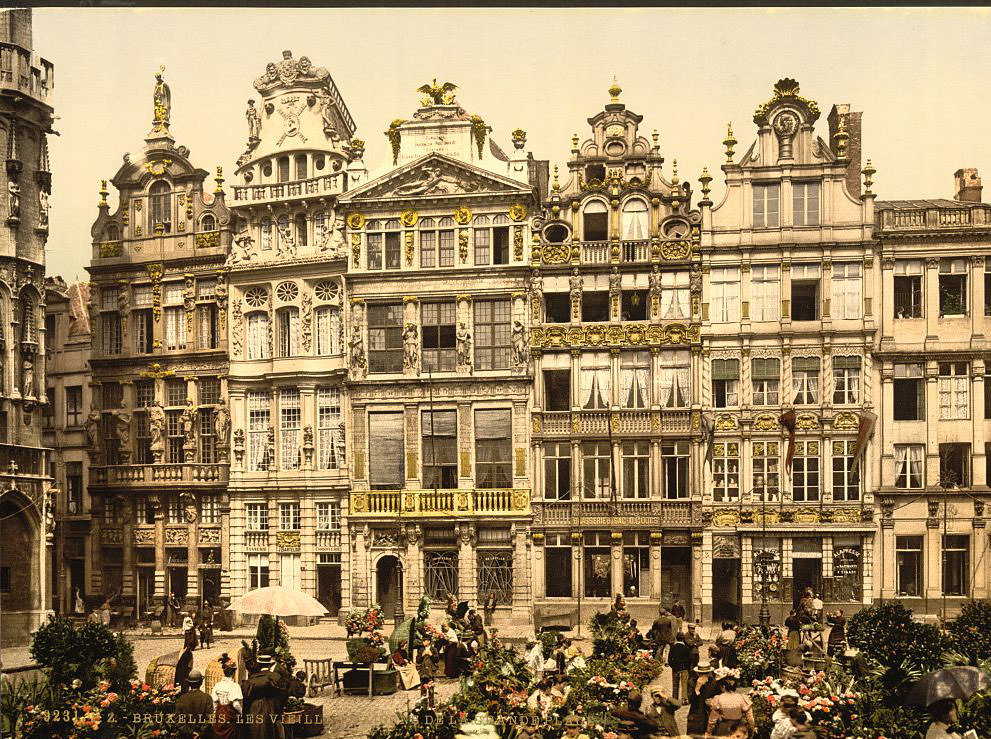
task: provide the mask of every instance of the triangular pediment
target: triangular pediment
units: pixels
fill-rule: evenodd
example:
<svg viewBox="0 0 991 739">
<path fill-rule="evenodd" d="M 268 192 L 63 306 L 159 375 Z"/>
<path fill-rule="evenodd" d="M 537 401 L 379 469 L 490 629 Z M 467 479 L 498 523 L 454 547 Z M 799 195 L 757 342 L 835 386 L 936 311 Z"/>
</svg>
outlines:
<svg viewBox="0 0 991 739">
<path fill-rule="evenodd" d="M 533 189 L 529 185 L 437 153 L 431 153 L 376 178 L 340 198 L 341 202 L 349 202 L 382 199 L 431 198 L 472 194 L 531 193 Z"/>
</svg>

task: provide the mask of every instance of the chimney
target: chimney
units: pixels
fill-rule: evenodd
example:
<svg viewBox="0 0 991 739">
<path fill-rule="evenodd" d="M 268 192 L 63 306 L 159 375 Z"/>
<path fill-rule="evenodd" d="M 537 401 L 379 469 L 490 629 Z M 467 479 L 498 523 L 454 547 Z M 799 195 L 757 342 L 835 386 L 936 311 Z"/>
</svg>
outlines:
<svg viewBox="0 0 991 739">
<path fill-rule="evenodd" d="M 829 129 L 829 146 L 836 155 L 836 144 L 834 136 L 839 127 L 839 122 L 841 117 L 845 119 L 845 130 L 849 137 L 847 141 L 846 156 L 849 161 L 845 178 L 848 191 L 855 196 L 859 196 L 861 192 L 862 146 L 862 112 L 851 112 L 849 104 L 834 104 L 827 118 Z"/>
<path fill-rule="evenodd" d="M 955 191 L 954 199 L 958 201 L 979 203 L 982 202 L 982 184 L 976 168 L 963 168 L 956 171 L 954 176 L 955 182 Z"/>
</svg>

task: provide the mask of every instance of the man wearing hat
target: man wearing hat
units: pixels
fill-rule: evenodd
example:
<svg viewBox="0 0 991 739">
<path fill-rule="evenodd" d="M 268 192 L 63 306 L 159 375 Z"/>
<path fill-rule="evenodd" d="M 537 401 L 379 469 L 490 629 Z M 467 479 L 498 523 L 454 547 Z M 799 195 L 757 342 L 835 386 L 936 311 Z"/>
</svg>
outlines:
<svg viewBox="0 0 991 739">
<path fill-rule="evenodd" d="M 175 705 L 174 713 L 180 739 L 192 739 L 203 735 L 206 727 L 212 723 L 213 702 L 210 696 L 200 688 L 204 678 L 198 670 L 192 670 L 189 674 L 187 680 L 189 689 L 178 698 Z"/>
<path fill-rule="evenodd" d="M 708 701 L 720 692 L 719 685 L 715 678 L 714 671 L 709 660 L 702 660 L 695 666 L 694 671 L 697 677 L 692 687 L 690 699 L 690 707 L 688 718 L 687 734 L 704 734 L 707 728 L 709 713 Z"/>
<path fill-rule="evenodd" d="M 576 714 L 569 714 L 564 720 L 564 739 L 589 739 L 587 734 L 581 731 L 582 725 L 581 720 Z"/>
<path fill-rule="evenodd" d="M 689 649 L 691 656 L 691 662 L 693 667 L 699 663 L 700 655 L 700 649 L 703 643 L 701 636 L 697 632 L 697 628 L 695 623 L 687 623 L 687 632 L 685 635 L 685 642 Z"/>
<path fill-rule="evenodd" d="M 242 685 L 244 703 L 242 739 L 280 739 L 282 735 L 279 715 L 288 695 L 288 686 L 282 674 L 273 670 L 274 662 L 272 655 L 266 654 L 259 654 L 256 659 L 254 668 Z"/>
<path fill-rule="evenodd" d="M 668 696 L 660 686 L 653 686 L 649 691 L 651 702 L 644 712 L 647 717 L 657 722 L 663 735 L 675 737 L 680 735 L 675 716 L 676 711 L 681 707 L 681 701 Z"/>
</svg>

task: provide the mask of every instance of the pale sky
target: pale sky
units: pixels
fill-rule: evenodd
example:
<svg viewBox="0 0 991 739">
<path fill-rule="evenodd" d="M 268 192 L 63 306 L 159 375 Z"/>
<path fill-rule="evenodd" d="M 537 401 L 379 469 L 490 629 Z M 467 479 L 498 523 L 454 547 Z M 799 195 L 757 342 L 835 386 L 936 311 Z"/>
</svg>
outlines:
<svg viewBox="0 0 991 739">
<path fill-rule="evenodd" d="M 50 139 L 53 187 L 47 273 L 82 280 L 91 254 L 90 228 L 97 215 L 99 180 L 114 176 L 126 151 L 138 155 L 151 122 L 153 75 L 163 63 L 172 92 L 172 132 L 196 165 L 212 172 L 219 163 L 229 177 L 246 142 L 245 100 L 258 97 L 251 83 L 285 48 L 329 70 L 359 127 L 356 135 L 367 142 L 365 161 L 371 172 L 383 168 L 390 151 L 384 132 L 394 118 L 410 118 L 419 103 L 416 88 L 435 77 L 459 85 L 458 102 L 492 126 L 495 140 L 508 149 L 511 129 L 523 127 L 534 155 L 564 165 L 573 131 L 586 139 L 588 118 L 602 109 L 614 74 L 623 88 L 622 102 L 644 117 L 641 132 L 659 131 L 666 172 L 677 157 L 680 178 L 695 181 L 703 164 L 714 174 L 713 199 L 721 200 L 723 147 L 727 121 L 733 121 L 740 156 L 755 138 L 753 110 L 770 97 L 773 83 L 784 76 L 797 78 L 803 96 L 817 101 L 822 111 L 816 132 L 826 139 L 826 115 L 833 103 L 847 102 L 863 113 L 863 150 L 877 169 L 875 190 L 882 199 L 953 197 L 953 171 L 972 165 L 991 183 L 988 125 L 991 113 L 986 77 L 991 66 L 991 13 L 982 9 L 469 9 L 49 9 L 34 10 L 35 51 L 55 64 L 56 137 Z"/>
</svg>

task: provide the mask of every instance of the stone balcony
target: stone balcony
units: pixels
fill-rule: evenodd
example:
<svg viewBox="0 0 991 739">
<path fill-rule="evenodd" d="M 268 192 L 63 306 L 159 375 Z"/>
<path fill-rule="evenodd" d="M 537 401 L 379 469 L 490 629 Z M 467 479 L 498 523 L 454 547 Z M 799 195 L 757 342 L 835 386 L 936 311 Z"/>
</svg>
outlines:
<svg viewBox="0 0 991 739">
<path fill-rule="evenodd" d="M 886 208 L 882 202 L 877 213 L 877 225 L 881 233 L 911 231 L 954 230 L 978 227 L 988 227 L 991 223 L 991 205 L 978 203 L 970 204 L 961 203 L 959 207 L 940 207 L 935 205 L 913 208 L 898 207 L 894 208 Z"/>
<path fill-rule="evenodd" d="M 526 488 L 505 489 L 396 490 L 381 490 L 351 491 L 350 496 L 350 516 L 366 518 L 448 518 L 452 517 L 530 516 L 530 490 Z"/>
<path fill-rule="evenodd" d="M 688 500 L 620 500 L 599 500 L 565 501 L 558 500 L 533 502 L 533 526 L 552 526 L 559 525 L 582 528 L 597 526 L 642 526 L 647 525 L 655 527 L 672 526 L 701 526 L 701 502 Z"/>
<path fill-rule="evenodd" d="M 343 171 L 332 175 L 325 175 L 294 181 L 270 184 L 240 185 L 233 187 L 235 204 L 265 203 L 269 201 L 308 196 L 317 196 L 338 195 L 343 192 L 344 180 L 347 174 Z"/>
<path fill-rule="evenodd" d="M 227 482 L 229 465 L 225 462 L 208 464 L 190 463 L 169 463 L 101 466 L 90 468 L 90 485 L 108 487 L 128 487 L 144 485 L 165 485 L 176 483 L 199 485 L 213 485 Z"/>
<path fill-rule="evenodd" d="M 646 264 L 657 262 L 676 262 L 690 259 L 692 249 L 691 242 L 687 240 L 672 240 L 642 239 L 644 240 L 588 241 L 577 241 L 561 243 L 544 243 L 540 245 L 540 261 L 546 265 L 579 265 Z"/>
<path fill-rule="evenodd" d="M 52 63 L 15 44 L 7 42 L 0 42 L 0 87 L 19 91 L 32 97 L 46 102 L 52 90 L 54 81 L 54 67 Z"/>
<path fill-rule="evenodd" d="M 546 411 L 532 414 L 532 433 L 546 437 L 577 436 L 593 436 L 600 437 L 611 433 L 618 436 L 661 434 L 691 434 L 691 410 L 685 409 L 645 410 L 627 410 L 614 411 L 606 410 Z"/>
</svg>

